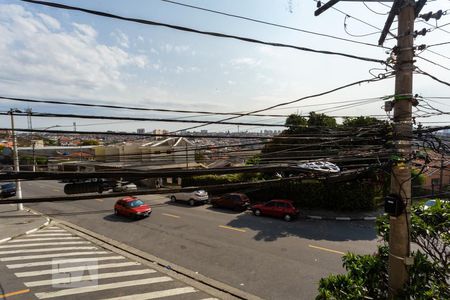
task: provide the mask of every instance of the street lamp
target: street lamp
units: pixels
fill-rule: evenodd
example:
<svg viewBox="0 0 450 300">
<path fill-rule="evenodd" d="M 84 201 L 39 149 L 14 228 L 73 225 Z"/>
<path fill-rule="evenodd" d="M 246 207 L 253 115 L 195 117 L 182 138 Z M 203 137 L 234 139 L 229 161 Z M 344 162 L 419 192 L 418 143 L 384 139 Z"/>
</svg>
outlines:
<svg viewBox="0 0 450 300">
<path fill-rule="evenodd" d="M 19 159 L 17 145 L 17 138 L 14 127 L 14 113 L 19 113 L 23 112 L 17 109 L 12 109 L 12 108 L 7 112 L 10 116 L 11 120 L 11 128 L 13 140 L 13 155 L 14 169 L 17 173 L 18 172 L 20 171 Z M 18 199 L 22 199 L 22 196 L 21 183 L 19 179 L 16 179 L 15 184 L 16 182 L 16 195 Z M 17 210 L 23 210 L 23 204 L 18 202 L 17 206 Z"/>
</svg>

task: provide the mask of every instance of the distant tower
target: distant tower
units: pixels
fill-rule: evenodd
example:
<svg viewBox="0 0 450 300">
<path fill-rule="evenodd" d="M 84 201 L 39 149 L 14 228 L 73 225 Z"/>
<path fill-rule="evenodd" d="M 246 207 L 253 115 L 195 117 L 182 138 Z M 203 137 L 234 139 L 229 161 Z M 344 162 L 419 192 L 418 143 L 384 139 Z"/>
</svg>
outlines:
<svg viewBox="0 0 450 300">
<path fill-rule="evenodd" d="M 73 122 L 73 129 L 76 133 L 77 130 L 76 126 L 76 122 Z"/>
</svg>

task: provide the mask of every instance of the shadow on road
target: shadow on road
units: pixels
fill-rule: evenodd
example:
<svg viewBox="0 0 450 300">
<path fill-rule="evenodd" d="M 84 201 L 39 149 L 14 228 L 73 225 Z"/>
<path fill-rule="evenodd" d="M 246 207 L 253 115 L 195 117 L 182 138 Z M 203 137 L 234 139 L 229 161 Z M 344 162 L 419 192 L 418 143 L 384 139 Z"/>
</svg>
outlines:
<svg viewBox="0 0 450 300">
<path fill-rule="evenodd" d="M 136 222 L 142 220 L 142 218 L 137 219 L 133 218 L 129 218 L 122 216 L 118 216 L 114 214 L 109 214 L 111 215 L 104 216 L 103 219 L 107 221 L 114 222 L 118 222 L 129 223 Z"/>
<path fill-rule="evenodd" d="M 251 212 L 247 212 L 237 215 L 236 218 L 229 222 L 227 225 L 232 227 L 245 229 L 248 228 L 258 232 L 253 238 L 258 241 L 274 241 L 281 238 L 288 237 L 296 237 L 314 240 L 343 241 L 368 240 L 373 240 L 377 238 L 374 222 L 368 221 L 332 221 L 316 220 L 300 219 L 289 222 L 279 219 L 262 216 L 262 217 L 253 216 Z"/>
<path fill-rule="evenodd" d="M 233 215 L 239 214 L 243 212 L 242 210 L 234 210 L 225 208 L 221 208 L 210 206 L 209 206 L 205 209 L 212 211 L 222 213 L 231 214 L 235 214 Z"/>
</svg>

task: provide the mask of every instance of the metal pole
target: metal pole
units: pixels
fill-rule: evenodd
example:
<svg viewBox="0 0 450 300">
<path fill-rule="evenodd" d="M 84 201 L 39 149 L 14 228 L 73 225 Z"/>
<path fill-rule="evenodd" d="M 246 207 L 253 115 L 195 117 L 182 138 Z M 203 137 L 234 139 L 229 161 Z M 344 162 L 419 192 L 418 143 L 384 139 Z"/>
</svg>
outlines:
<svg viewBox="0 0 450 300">
<path fill-rule="evenodd" d="M 36 172 L 36 161 L 35 150 L 35 146 L 36 142 L 34 141 L 32 144 L 32 148 L 33 164 L 33 172 Z"/>
<path fill-rule="evenodd" d="M 441 157 L 440 171 L 439 188 L 439 197 L 442 197 L 443 191 L 443 183 L 444 167 L 444 154 L 442 154 Z"/>
<path fill-rule="evenodd" d="M 410 226 L 411 220 L 410 216 L 411 204 L 411 164 L 409 159 L 411 155 L 412 123 L 412 94 L 413 72 L 414 67 L 413 62 L 414 53 L 413 46 L 413 40 L 415 13 L 415 2 L 412 0 L 405 0 L 401 2 L 398 18 L 398 40 L 396 52 L 397 57 L 396 68 L 395 94 L 394 117 L 394 142 L 396 149 L 398 159 L 393 164 L 391 175 L 391 193 L 400 195 L 406 206 L 406 211 L 397 217 L 390 216 L 389 261 L 389 299 L 395 299 L 403 289 L 409 278 L 408 270 L 408 266 L 411 262 L 410 255 Z"/>
<path fill-rule="evenodd" d="M 17 172 L 21 171 L 20 170 L 19 159 L 17 145 L 17 138 L 14 127 L 14 115 L 13 117 L 14 110 L 10 108 L 9 114 L 10 112 L 11 124 L 11 128 L 13 140 L 13 154 L 14 170 Z M 22 199 L 22 196 L 21 183 L 19 179 L 16 179 L 15 184 L 16 182 L 16 196 L 18 199 Z M 17 210 L 23 210 L 23 204 L 21 203 L 17 203 Z"/>
<path fill-rule="evenodd" d="M 185 143 L 186 158 L 186 169 L 190 168 L 189 167 L 188 162 L 188 148 L 187 141 L 185 141 L 186 145 Z"/>
</svg>

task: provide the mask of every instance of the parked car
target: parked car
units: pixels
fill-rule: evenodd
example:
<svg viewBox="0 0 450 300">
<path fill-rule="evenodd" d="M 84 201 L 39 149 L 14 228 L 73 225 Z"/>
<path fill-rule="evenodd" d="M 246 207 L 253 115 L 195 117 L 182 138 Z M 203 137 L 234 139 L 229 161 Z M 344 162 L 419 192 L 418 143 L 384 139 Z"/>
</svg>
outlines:
<svg viewBox="0 0 450 300">
<path fill-rule="evenodd" d="M 137 191 L 137 186 L 133 183 L 128 183 L 130 184 L 122 185 L 117 185 L 113 188 L 113 192 L 120 192 L 133 191 Z"/>
<path fill-rule="evenodd" d="M 197 191 L 189 192 L 184 192 L 176 193 L 172 194 L 170 198 L 172 202 L 180 201 L 184 201 L 189 203 L 189 205 L 193 206 L 200 203 L 203 204 L 207 203 L 209 199 L 208 193 L 204 190 L 195 190 Z"/>
<path fill-rule="evenodd" d="M 251 208 L 255 216 L 265 215 L 270 216 L 282 218 L 286 221 L 290 221 L 294 218 L 298 217 L 299 213 L 298 209 L 294 207 L 292 201 L 288 200 L 282 200 L 276 199 L 265 203 L 253 205 Z"/>
<path fill-rule="evenodd" d="M 431 207 L 435 206 L 437 204 L 438 200 L 441 204 L 442 205 L 448 202 L 448 200 L 432 199 L 431 199 L 427 201 L 423 204 L 423 209 L 426 210 L 430 208 Z"/>
<path fill-rule="evenodd" d="M 210 203 L 211 203 L 213 207 L 217 207 L 228 208 L 239 211 L 246 210 L 250 204 L 249 198 L 244 194 L 242 193 L 230 193 L 215 197 L 211 197 Z"/>
<path fill-rule="evenodd" d="M 315 162 L 310 162 L 299 164 L 298 163 L 298 167 L 304 169 L 311 170 L 328 173 L 336 173 L 340 172 L 340 168 L 336 165 L 332 163 L 328 162 L 317 161 Z"/>
<path fill-rule="evenodd" d="M 141 200 L 136 197 L 129 196 L 124 198 L 120 199 L 115 203 L 114 210 L 115 215 L 120 215 L 128 217 L 139 218 L 147 217 L 151 214 L 152 210 L 150 206 L 146 204 Z"/>
<path fill-rule="evenodd" d="M 0 185 L 0 197 L 2 198 L 6 198 L 11 197 L 16 195 L 16 184 L 14 183 L 5 183 Z"/>
</svg>

